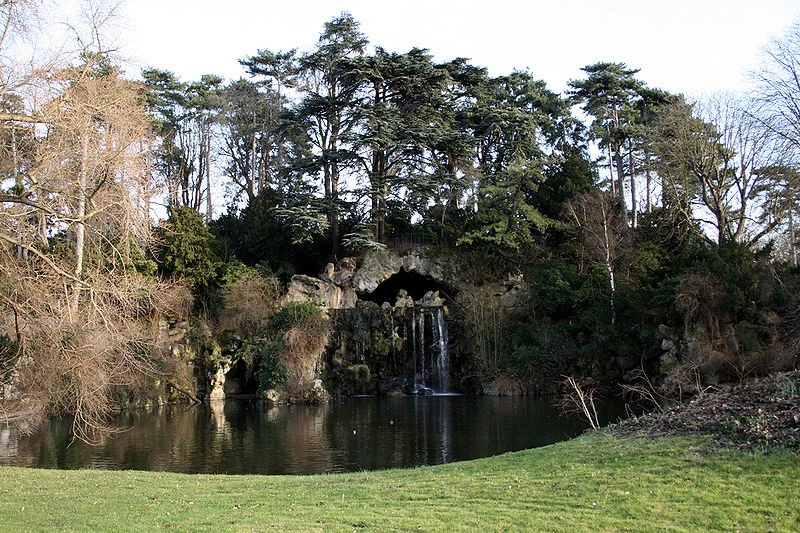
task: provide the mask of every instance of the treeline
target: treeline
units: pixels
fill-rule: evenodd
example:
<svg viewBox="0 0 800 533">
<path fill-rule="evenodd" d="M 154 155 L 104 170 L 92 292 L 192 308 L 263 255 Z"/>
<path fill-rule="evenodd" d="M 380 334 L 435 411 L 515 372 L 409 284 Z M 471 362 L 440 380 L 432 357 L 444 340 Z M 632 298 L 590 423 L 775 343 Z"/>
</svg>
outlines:
<svg viewBox="0 0 800 533">
<path fill-rule="evenodd" d="M 226 84 L 216 75 L 184 84 L 171 73 L 150 68 L 144 72 L 149 108 L 162 137 L 154 152 L 154 169 L 167 186 L 172 223 L 179 223 L 177 213 L 208 221 L 207 254 L 196 248 L 198 258 L 221 265 L 232 258 L 285 277 L 297 272 L 316 275 L 327 261 L 412 240 L 456 258 L 477 287 L 521 272 L 532 296 L 525 316 L 493 326 L 492 353 L 478 353 L 475 371 L 485 381 L 511 376 L 520 387 L 566 373 L 631 381 L 638 372 L 662 377 L 670 370 L 685 387 L 687 379 L 737 379 L 789 363 L 773 313 L 785 313 L 793 292 L 790 273 L 796 266 L 794 226 L 798 208 L 797 139 L 792 88 L 797 56 L 796 28 L 769 52 L 752 96 L 721 95 L 698 103 L 649 85 L 624 63 L 603 62 L 584 67 L 585 77 L 570 81 L 567 95 L 554 93 L 527 71 L 495 77 L 464 59 L 439 63 L 424 49 L 396 53 L 370 46 L 352 16 L 345 13 L 326 24 L 315 48 L 307 52 L 262 50 L 240 60 L 250 77 Z M 226 185 L 228 212 L 212 218 L 210 175 Z M 662 361 L 662 343 L 681 346 Z M 190 266 L 164 271 L 191 277 Z M 676 364 L 694 350 L 688 367 Z"/>
<path fill-rule="evenodd" d="M 609 191 L 624 225 L 636 229 L 640 214 L 666 207 L 682 217 L 698 234 L 722 242 L 735 241 L 756 249 L 781 232 L 792 232 L 796 194 L 793 152 L 771 117 L 753 111 L 773 104 L 765 97 L 761 102 L 724 97 L 700 104 L 649 86 L 623 63 L 600 63 L 585 67 L 586 78 L 571 81 L 569 95 L 559 96 L 526 71 L 493 78 L 464 58 L 437 64 L 425 49 L 393 54 L 378 47 L 371 51 L 352 16 L 344 14 L 327 23 L 314 50 L 303 53 L 262 50 L 240 61 L 251 77 L 224 84 L 220 76 L 206 75 L 196 82 L 182 82 L 172 73 L 156 69 L 144 70 L 145 99 L 158 136 L 152 147 L 153 178 L 165 186 L 170 207 L 188 206 L 216 220 L 227 249 L 250 262 L 270 258 L 253 251 L 311 243 L 316 262 L 391 242 L 399 234 L 424 233 L 427 241 L 457 246 L 484 243 L 510 251 L 532 246 L 564 222 L 564 201 L 590 189 Z M 251 242 L 244 234 L 257 218 L 271 221 L 270 239 Z M 597 165 L 608 167 L 608 182 L 598 182 Z M 576 105 L 589 115 L 588 127 L 574 115 Z M 588 155 L 594 141 L 603 154 L 598 161 Z M 223 199 L 213 195 L 223 184 L 229 194 Z"/>
</svg>

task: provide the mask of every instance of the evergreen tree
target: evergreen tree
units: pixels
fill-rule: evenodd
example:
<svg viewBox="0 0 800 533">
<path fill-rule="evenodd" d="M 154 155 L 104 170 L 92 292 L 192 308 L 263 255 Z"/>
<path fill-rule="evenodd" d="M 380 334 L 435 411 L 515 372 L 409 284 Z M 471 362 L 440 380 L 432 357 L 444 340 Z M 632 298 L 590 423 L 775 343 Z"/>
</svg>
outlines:
<svg viewBox="0 0 800 533">
<path fill-rule="evenodd" d="M 594 118 L 591 128 L 593 135 L 600 140 L 600 146 L 609 149 L 609 166 L 613 180 L 613 168 L 616 167 L 617 182 L 616 187 L 620 204 L 623 223 L 628 226 L 629 221 L 623 158 L 625 149 L 631 137 L 630 124 L 634 116 L 629 112 L 643 84 L 634 77 L 639 69 L 630 69 L 623 63 L 601 62 L 581 68 L 589 76 L 584 80 L 573 80 L 568 83 L 572 89 L 570 93 L 575 102 L 583 103 L 583 109 Z M 634 198 L 632 209 L 636 209 L 636 199 Z"/>
<path fill-rule="evenodd" d="M 338 255 L 340 238 L 339 215 L 341 207 L 340 182 L 343 170 L 352 165 L 356 155 L 346 140 L 350 136 L 357 119 L 353 111 L 355 87 L 346 82 L 347 71 L 343 63 L 347 59 L 353 59 L 363 55 L 368 41 L 359 30 L 358 24 L 349 13 L 343 13 L 326 23 L 315 50 L 300 57 L 299 75 L 303 83 L 301 87 L 302 99 L 298 106 L 287 115 L 287 120 L 305 131 L 310 148 L 302 157 L 292 162 L 295 169 L 309 175 L 320 175 L 325 202 L 325 211 L 330 231 L 333 257 Z"/>
<path fill-rule="evenodd" d="M 460 242 L 486 241 L 517 249 L 522 245 L 531 243 L 535 234 L 552 226 L 556 221 L 542 213 L 535 205 L 549 168 L 562 159 L 564 153 L 574 140 L 577 124 L 571 117 L 567 102 L 547 89 L 544 82 L 535 80 L 529 73 L 516 72 L 510 75 L 485 80 L 478 88 L 474 105 L 465 110 L 464 116 L 475 143 L 475 167 L 477 171 L 474 194 L 477 227 L 463 236 Z"/>
</svg>

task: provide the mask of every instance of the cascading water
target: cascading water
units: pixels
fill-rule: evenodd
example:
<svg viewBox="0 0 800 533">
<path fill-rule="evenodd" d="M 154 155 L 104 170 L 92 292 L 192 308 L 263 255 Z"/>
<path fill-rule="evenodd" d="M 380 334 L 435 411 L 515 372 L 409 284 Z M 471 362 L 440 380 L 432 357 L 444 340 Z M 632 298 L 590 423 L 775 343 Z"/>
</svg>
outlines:
<svg viewBox="0 0 800 533">
<path fill-rule="evenodd" d="M 444 317 L 444 308 L 436 308 L 434 312 L 434 316 L 436 320 L 438 339 L 438 352 L 436 362 L 436 366 L 438 386 L 438 392 L 443 393 L 449 391 L 449 366 L 447 326 Z"/>
<path fill-rule="evenodd" d="M 440 307 L 432 308 L 413 308 L 408 326 L 411 331 L 411 337 L 409 345 L 411 349 L 409 355 L 413 359 L 414 377 L 414 388 L 416 393 L 423 393 L 432 391 L 436 393 L 444 393 L 449 392 L 449 365 L 447 324 L 444 319 L 444 309 Z M 426 344 L 426 330 L 429 326 L 432 343 Z"/>
<path fill-rule="evenodd" d="M 442 305 L 422 305 L 418 302 L 414 305 L 403 306 L 341 310 L 332 314 L 338 334 L 326 357 L 325 370 L 327 378 L 340 393 L 347 394 L 385 393 L 429 394 L 447 393 L 451 391 L 451 363 L 448 351 L 448 328 L 445 320 L 446 310 Z"/>
<path fill-rule="evenodd" d="M 425 346 L 424 336 L 425 328 L 425 309 L 420 309 L 417 316 L 419 336 L 418 337 L 419 342 L 418 351 L 415 347 L 415 358 L 419 353 L 420 369 L 420 373 L 415 379 L 424 386 L 426 385 Z M 416 308 L 415 310 L 414 309 L 416 315 Z"/>
</svg>

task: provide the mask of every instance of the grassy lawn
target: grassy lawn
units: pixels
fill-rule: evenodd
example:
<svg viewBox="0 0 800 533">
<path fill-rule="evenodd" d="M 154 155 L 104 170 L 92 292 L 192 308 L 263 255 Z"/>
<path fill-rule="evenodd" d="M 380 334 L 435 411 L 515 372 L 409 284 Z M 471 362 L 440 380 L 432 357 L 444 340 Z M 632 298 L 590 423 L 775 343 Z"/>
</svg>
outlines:
<svg viewBox="0 0 800 533">
<path fill-rule="evenodd" d="M 696 443 L 681 439 L 652 441 L 601 434 L 587 436 L 551 446 L 474 461 L 416 469 L 315 476 L 218 476 L 126 471 L 64 471 L 0 467 L 0 531 L 51 531 L 55 530 L 148 531 L 170 529 L 228 531 L 640 531 L 800 531 L 800 456 L 783 453 L 768 456 L 726 451 L 704 454 Z"/>
</svg>

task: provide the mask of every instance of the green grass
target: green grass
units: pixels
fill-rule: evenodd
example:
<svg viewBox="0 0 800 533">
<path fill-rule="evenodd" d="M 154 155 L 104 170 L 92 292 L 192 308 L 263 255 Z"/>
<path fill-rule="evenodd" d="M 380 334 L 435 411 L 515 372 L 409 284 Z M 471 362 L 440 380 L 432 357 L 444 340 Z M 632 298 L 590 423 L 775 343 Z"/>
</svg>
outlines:
<svg viewBox="0 0 800 533">
<path fill-rule="evenodd" d="M 784 453 L 769 455 L 724 451 L 703 454 L 699 443 L 682 439 L 648 440 L 603 434 L 586 436 L 547 447 L 473 461 L 417 469 L 316 476 L 256 476 L 196 475 L 127 471 L 62 471 L 0 467 L 0 531 L 112 531 L 180 529 L 190 531 L 583 531 L 800 531 L 800 456 Z"/>
</svg>

